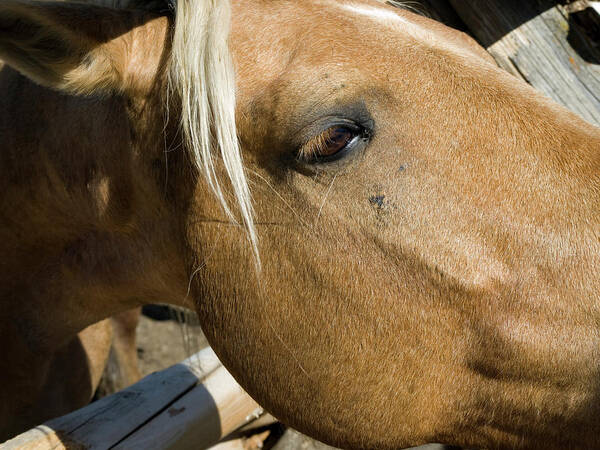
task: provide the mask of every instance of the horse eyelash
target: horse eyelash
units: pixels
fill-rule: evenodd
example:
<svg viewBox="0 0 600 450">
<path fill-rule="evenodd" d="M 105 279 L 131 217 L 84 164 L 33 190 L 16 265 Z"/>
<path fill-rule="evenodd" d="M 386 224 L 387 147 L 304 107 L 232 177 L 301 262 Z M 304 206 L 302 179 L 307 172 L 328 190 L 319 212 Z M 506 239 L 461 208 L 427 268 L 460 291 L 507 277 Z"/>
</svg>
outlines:
<svg viewBox="0 0 600 450">
<path fill-rule="evenodd" d="M 298 159 L 305 161 L 310 161 L 312 158 L 317 157 L 322 154 L 326 149 L 328 145 L 332 143 L 331 140 L 335 132 L 335 128 L 331 127 L 321 133 L 308 141 L 299 149 L 298 154 Z"/>
</svg>

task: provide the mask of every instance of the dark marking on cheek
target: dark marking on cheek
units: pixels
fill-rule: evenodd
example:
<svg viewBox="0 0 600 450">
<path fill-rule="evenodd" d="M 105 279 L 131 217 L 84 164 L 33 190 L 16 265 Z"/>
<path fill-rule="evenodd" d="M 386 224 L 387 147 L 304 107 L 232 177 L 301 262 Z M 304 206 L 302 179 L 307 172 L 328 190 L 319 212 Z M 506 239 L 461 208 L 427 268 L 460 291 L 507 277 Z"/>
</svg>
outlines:
<svg viewBox="0 0 600 450">
<path fill-rule="evenodd" d="M 378 230 L 382 230 L 386 229 L 389 224 L 390 206 L 384 194 L 378 194 L 370 197 L 369 202 L 374 213 L 375 217 L 375 224 Z"/>
<path fill-rule="evenodd" d="M 374 221 L 375 226 L 382 231 L 388 228 L 392 224 L 394 223 L 394 214 L 398 212 L 398 208 L 394 200 L 394 196 L 391 197 L 385 194 L 386 190 L 384 186 L 375 186 L 371 192 L 376 192 L 367 199 L 371 208 L 371 212 L 370 216 Z"/>
<path fill-rule="evenodd" d="M 371 196 L 369 199 L 370 204 L 378 209 L 382 209 L 385 205 L 385 195 L 379 195 L 375 196 Z"/>
</svg>

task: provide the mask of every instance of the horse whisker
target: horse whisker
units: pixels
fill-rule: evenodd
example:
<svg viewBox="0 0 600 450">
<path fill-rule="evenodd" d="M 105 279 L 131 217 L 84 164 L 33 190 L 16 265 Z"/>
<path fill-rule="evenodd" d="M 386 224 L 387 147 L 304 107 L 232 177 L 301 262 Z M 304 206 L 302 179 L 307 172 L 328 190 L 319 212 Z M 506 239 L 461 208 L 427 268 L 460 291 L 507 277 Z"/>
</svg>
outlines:
<svg viewBox="0 0 600 450">
<path fill-rule="evenodd" d="M 248 171 L 255 175 L 265 183 L 275 194 L 290 210 L 302 225 L 308 229 L 312 228 L 299 216 L 299 215 L 294 209 L 284 198 L 265 178 L 255 171 L 251 170 Z"/>
<path fill-rule="evenodd" d="M 329 186 L 329 187 L 324 197 L 318 213 L 317 217 L 315 221 L 314 226 L 316 226 L 320 218 L 323 209 L 326 203 L 327 198 L 330 192 L 337 177 L 337 173 L 333 179 Z"/>
</svg>

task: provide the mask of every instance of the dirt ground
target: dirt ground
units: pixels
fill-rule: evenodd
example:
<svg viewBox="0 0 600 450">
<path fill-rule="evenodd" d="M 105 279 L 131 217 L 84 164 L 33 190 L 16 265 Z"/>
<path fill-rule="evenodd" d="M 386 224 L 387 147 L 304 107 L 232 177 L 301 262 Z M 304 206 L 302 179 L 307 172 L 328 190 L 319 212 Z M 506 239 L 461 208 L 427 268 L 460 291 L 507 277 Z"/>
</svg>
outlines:
<svg viewBox="0 0 600 450">
<path fill-rule="evenodd" d="M 145 307 L 137 331 L 139 365 L 143 376 L 171 366 L 185 359 L 208 345 L 193 315 L 186 315 L 184 320 L 187 324 L 182 326 L 181 317 L 173 317 L 179 314 L 167 308 L 156 306 Z M 268 428 L 269 436 L 261 445 L 246 446 L 246 450 L 253 450 L 259 448 L 278 450 L 337 450 L 312 439 L 294 430 L 286 428 L 279 424 Z M 430 446 L 420 447 L 419 450 L 444 450 L 445 446 L 431 445 Z M 184 340 L 184 328 L 186 337 Z"/>
</svg>

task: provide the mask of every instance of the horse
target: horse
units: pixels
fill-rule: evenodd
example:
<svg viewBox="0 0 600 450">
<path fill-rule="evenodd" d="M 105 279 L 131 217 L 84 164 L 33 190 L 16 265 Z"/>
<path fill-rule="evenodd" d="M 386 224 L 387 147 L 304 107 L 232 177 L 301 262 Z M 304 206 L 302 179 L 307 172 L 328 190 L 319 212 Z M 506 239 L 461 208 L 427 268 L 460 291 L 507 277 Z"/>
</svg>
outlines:
<svg viewBox="0 0 600 450">
<path fill-rule="evenodd" d="M 600 130 L 497 67 L 484 50 L 469 37 L 407 10 L 397 1 L 393 6 L 376 0 L 218 0 L 163 2 L 134 1 L 69 3 L 28 0 L 4 0 L 0 5 L 0 99 L 0 253 L 1 437 L 6 437 L 47 418 L 46 399 L 60 370 L 53 362 L 86 327 L 146 302 L 193 304 L 206 336 L 225 366 L 255 399 L 282 421 L 327 443 L 341 447 L 391 449 L 435 442 L 471 448 L 596 448 L 600 446 L 600 277 Z"/>
</svg>

